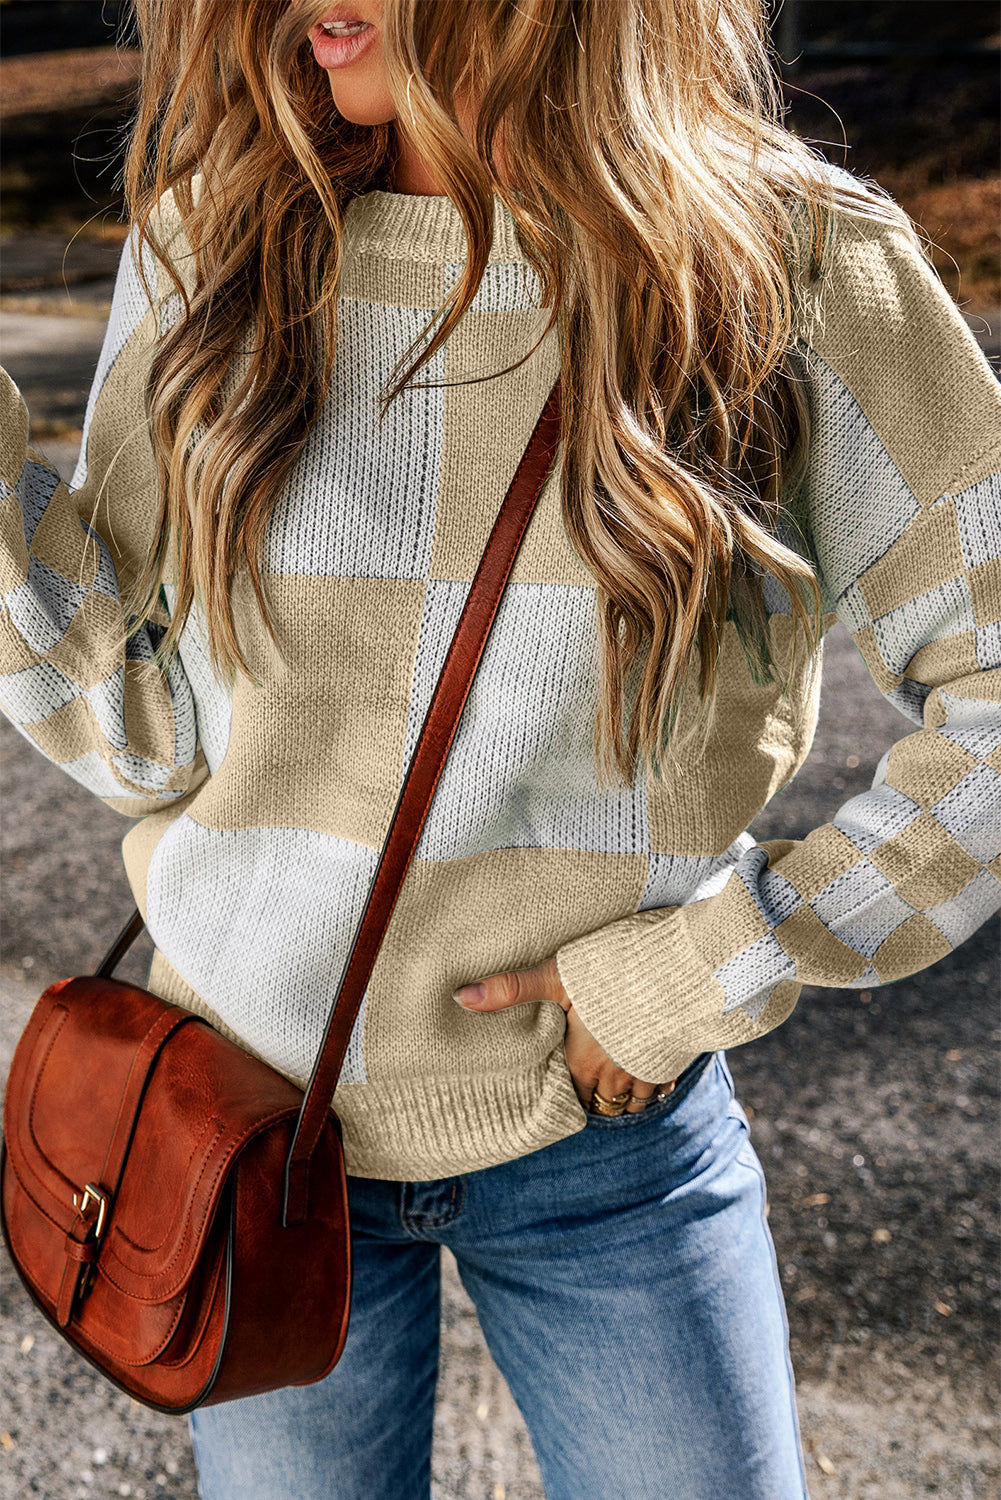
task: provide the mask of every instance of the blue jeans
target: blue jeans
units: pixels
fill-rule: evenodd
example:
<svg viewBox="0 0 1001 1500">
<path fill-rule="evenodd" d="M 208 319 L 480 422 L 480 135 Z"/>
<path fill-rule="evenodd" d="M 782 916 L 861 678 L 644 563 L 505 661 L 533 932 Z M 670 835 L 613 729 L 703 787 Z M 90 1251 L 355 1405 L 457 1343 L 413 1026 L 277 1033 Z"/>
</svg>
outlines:
<svg viewBox="0 0 1001 1500">
<path fill-rule="evenodd" d="M 785 1307 L 765 1206 L 765 1180 L 723 1051 L 701 1054 L 682 1074 L 673 1092 L 637 1114 L 589 1118 L 581 1132 L 512 1161 L 452 1178 L 415 1183 L 348 1177 L 354 1262 L 349 1331 L 341 1359 L 324 1381 L 197 1409 L 188 1418 L 203 1500 L 428 1500 L 439 1337 L 441 1244 L 450 1248 L 492 1353 L 527 1423 L 549 1500 L 662 1500 L 808 1500 Z"/>
</svg>

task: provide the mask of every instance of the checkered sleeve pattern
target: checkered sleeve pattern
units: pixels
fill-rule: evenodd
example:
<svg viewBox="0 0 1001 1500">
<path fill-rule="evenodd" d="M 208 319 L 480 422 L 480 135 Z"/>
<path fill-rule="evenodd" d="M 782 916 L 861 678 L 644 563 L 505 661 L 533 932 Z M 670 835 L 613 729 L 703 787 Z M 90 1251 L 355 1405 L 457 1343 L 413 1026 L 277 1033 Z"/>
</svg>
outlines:
<svg viewBox="0 0 1001 1500">
<path fill-rule="evenodd" d="M 1001 906 L 1001 387 L 933 270 L 903 232 L 849 216 L 841 227 L 831 270 L 805 313 L 794 356 L 812 408 L 811 450 L 804 491 L 805 515 L 829 624 L 836 614 L 849 630 L 878 689 L 917 727 L 885 752 L 868 791 L 849 800 L 807 838 L 756 844 L 741 855 L 721 891 L 687 905 L 642 911 L 566 944 L 556 954 L 561 979 L 584 1023 L 621 1067 L 648 1081 L 670 1079 L 694 1051 L 737 1046 L 779 1025 L 795 1006 L 802 985 L 873 988 L 917 971 L 949 954 Z"/>
<path fill-rule="evenodd" d="M 152 620 L 121 638 L 120 585 L 133 578 L 153 539 L 143 531 L 154 508 L 147 503 L 156 481 L 144 406 L 144 380 L 158 322 L 137 273 L 134 241 L 128 242 L 121 257 L 108 327 L 87 408 L 80 459 L 70 487 L 29 441 L 28 413 L 17 389 L 4 371 L 0 378 L 0 710 L 41 753 L 118 812 L 139 818 L 185 796 L 208 772 L 198 741 L 193 697 L 179 658 L 163 671 L 152 658 L 169 620 L 161 604 Z"/>
</svg>

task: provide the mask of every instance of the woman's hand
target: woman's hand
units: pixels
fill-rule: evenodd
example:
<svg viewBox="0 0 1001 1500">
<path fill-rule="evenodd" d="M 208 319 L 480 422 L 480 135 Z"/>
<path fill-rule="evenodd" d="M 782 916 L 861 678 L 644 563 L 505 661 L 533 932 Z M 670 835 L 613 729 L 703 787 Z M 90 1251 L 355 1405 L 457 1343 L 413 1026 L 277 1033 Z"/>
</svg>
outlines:
<svg viewBox="0 0 1001 1500">
<path fill-rule="evenodd" d="M 474 1011 L 493 1011 L 524 1003 L 542 1000 L 555 1001 L 566 1013 L 565 1053 L 576 1094 L 585 1108 L 589 1109 L 594 1091 L 606 1102 L 627 1091 L 632 1093 L 624 1112 L 641 1112 L 658 1090 L 670 1092 L 675 1082 L 659 1085 L 639 1080 L 616 1065 L 582 1023 L 560 980 L 555 958 L 551 957 L 536 966 L 494 975 L 476 983 L 461 986 L 452 997 L 467 1010 Z"/>
</svg>

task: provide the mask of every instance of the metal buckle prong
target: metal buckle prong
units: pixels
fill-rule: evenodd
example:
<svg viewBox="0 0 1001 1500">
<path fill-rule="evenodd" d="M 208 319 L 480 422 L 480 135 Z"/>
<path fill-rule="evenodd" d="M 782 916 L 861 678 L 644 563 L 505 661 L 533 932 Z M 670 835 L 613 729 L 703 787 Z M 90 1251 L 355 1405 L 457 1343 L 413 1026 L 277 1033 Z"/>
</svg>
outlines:
<svg viewBox="0 0 1001 1500">
<path fill-rule="evenodd" d="M 100 1188 L 92 1183 L 87 1183 L 83 1191 L 82 1198 L 74 1191 L 73 1196 L 73 1203 L 82 1217 L 86 1215 L 87 1209 L 91 1203 L 96 1203 L 98 1207 L 97 1219 L 94 1226 L 95 1238 L 100 1240 L 103 1230 L 108 1207 L 108 1195 Z"/>
</svg>

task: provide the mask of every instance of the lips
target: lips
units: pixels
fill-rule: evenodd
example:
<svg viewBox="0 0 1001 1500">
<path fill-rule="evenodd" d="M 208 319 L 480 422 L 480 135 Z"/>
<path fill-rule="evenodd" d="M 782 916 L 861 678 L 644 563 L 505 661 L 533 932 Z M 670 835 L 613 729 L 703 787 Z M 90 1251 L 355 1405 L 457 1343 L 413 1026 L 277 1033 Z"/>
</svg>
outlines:
<svg viewBox="0 0 1001 1500">
<path fill-rule="evenodd" d="M 315 58 L 320 67 L 331 70 L 348 66 L 368 52 L 374 44 L 377 32 L 373 24 L 366 21 L 356 13 L 352 16 L 349 6 L 353 7 L 357 0 L 345 0 L 340 7 L 333 6 L 310 30 L 309 37 Z M 341 29 L 350 26 L 352 21 L 360 27 L 355 31 Z M 335 23 L 340 23 L 337 31 L 327 30 Z"/>
</svg>

